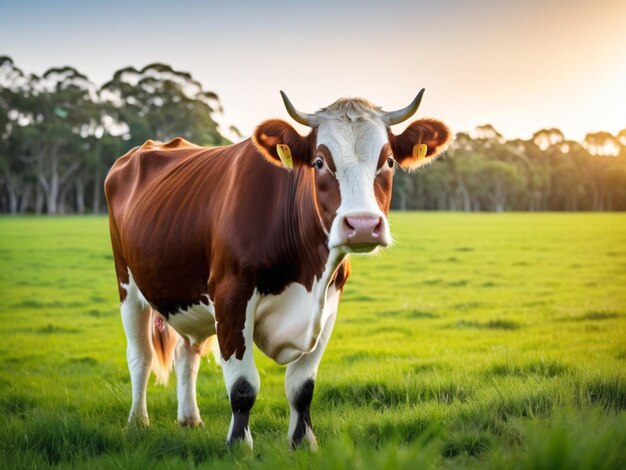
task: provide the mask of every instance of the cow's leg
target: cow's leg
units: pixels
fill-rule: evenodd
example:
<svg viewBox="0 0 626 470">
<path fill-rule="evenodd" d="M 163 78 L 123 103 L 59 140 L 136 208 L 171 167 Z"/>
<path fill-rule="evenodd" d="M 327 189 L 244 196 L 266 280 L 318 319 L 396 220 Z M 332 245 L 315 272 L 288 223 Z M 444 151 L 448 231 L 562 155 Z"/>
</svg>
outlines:
<svg viewBox="0 0 626 470">
<path fill-rule="evenodd" d="M 194 351 L 190 346 L 185 344 L 185 340 L 181 336 L 176 347 L 175 364 L 177 380 L 178 416 L 178 423 L 184 426 L 200 426 L 202 422 L 197 404 L 196 395 L 196 385 L 201 356 L 198 351 Z"/>
<path fill-rule="evenodd" d="M 321 360 L 334 326 L 339 298 L 339 292 L 333 298 L 328 300 L 326 308 L 330 309 L 330 314 L 324 326 L 317 344 L 314 350 L 305 354 L 295 361 L 288 364 L 285 377 L 285 390 L 290 406 L 290 420 L 288 436 L 294 448 L 306 439 L 311 449 L 317 449 L 317 442 L 311 426 L 310 405 L 312 400 L 316 375 Z"/>
<path fill-rule="evenodd" d="M 131 277 L 127 291 L 127 295 L 121 305 L 121 316 L 127 340 L 127 359 L 132 388 L 132 404 L 128 420 L 131 422 L 136 421 L 147 426 L 149 422 L 146 400 L 146 392 L 153 356 L 153 351 L 151 343 L 151 323 L 152 315 L 150 307 L 146 306 L 140 297 L 140 294 Z"/>
<path fill-rule="evenodd" d="M 252 294 L 252 289 L 246 288 L 234 281 L 216 288 L 215 304 L 217 336 L 221 354 L 221 363 L 226 387 L 231 404 L 232 416 L 226 444 L 232 445 L 237 441 L 243 440 L 252 448 L 252 439 L 249 427 L 249 414 L 254 403 L 260 386 L 260 378 L 254 362 L 253 353 L 253 337 L 254 315 L 258 302 L 258 294 Z"/>
</svg>

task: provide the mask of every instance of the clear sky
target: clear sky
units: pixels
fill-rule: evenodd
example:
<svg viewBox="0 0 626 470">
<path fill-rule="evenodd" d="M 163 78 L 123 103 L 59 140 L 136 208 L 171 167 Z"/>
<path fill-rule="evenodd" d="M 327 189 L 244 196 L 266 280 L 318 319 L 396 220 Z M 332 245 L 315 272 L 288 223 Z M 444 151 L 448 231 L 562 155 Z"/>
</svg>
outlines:
<svg viewBox="0 0 626 470">
<path fill-rule="evenodd" d="M 219 121 L 235 125 L 248 136 L 259 121 L 272 117 L 288 118 L 277 90 L 284 89 L 298 108 L 310 113 L 342 96 L 362 96 L 388 109 L 406 106 L 422 86 L 427 90 L 418 115 L 443 119 L 455 132 L 472 130 L 476 125 L 491 123 L 506 136 L 527 138 L 542 127 L 559 127 L 568 138 L 582 139 L 587 131 L 607 130 L 614 133 L 626 127 L 626 1 L 622 0 L 430 1 L 311 0 L 306 2 L 274 0 L 246 1 L 158 1 L 0 0 L 0 54 L 9 55 L 24 72 L 40 74 L 51 66 L 72 65 L 99 85 L 110 79 L 115 70 L 129 65 L 140 67 L 157 60 L 189 72 L 209 90 L 219 93 L 226 114 Z"/>
</svg>

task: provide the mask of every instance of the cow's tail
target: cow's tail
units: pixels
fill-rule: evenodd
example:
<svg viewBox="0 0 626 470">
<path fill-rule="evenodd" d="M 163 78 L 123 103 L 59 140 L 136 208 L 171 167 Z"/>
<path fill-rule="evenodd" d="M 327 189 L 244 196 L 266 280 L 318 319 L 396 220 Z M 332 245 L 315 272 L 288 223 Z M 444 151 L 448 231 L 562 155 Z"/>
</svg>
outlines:
<svg viewBox="0 0 626 470">
<path fill-rule="evenodd" d="M 180 337 L 176 331 L 171 327 L 159 313 L 153 310 L 152 315 L 152 335 L 151 335 L 153 351 L 152 370 L 156 377 L 156 383 L 166 385 L 173 365 L 176 345 Z"/>
</svg>

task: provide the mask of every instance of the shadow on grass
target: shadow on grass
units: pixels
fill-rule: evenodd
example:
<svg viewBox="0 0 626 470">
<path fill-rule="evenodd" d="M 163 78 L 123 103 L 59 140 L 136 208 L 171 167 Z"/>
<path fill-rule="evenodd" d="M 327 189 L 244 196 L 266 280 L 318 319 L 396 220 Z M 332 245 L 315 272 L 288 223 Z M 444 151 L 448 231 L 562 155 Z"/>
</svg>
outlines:
<svg viewBox="0 0 626 470">
<path fill-rule="evenodd" d="M 429 311 L 425 311 L 413 309 L 403 309 L 399 310 L 394 310 L 384 311 L 380 313 L 381 316 L 386 317 L 396 317 L 412 319 L 430 319 L 439 318 L 440 315 Z"/>
<path fill-rule="evenodd" d="M 338 384 L 324 387 L 319 390 L 319 400 L 336 406 L 371 407 L 378 409 L 392 408 L 407 405 L 414 405 L 422 402 L 431 401 L 446 404 L 450 404 L 456 401 L 465 402 L 475 393 L 472 388 L 449 381 L 435 382 L 401 383 L 396 384 L 382 383 L 350 383 Z"/>
<path fill-rule="evenodd" d="M 446 326 L 446 328 L 463 329 L 467 328 L 470 329 L 481 329 L 504 330 L 516 330 L 524 327 L 519 323 L 511 320 L 499 319 L 495 319 L 487 322 L 482 322 L 466 320 L 461 320 L 455 323 Z"/>
<path fill-rule="evenodd" d="M 520 377 L 537 376 L 547 378 L 551 378 L 560 376 L 570 371 L 569 367 L 556 361 L 552 360 L 545 361 L 539 360 L 520 364 L 504 363 L 495 364 L 486 371 L 486 375 L 491 376 L 513 376 Z"/>
<path fill-rule="evenodd" d="M 624 377 L 618 374 L 607 376 L 603 376 L 597 375 L 583 378 L 578 380 L 575 384 L 577 403 L 580 407 L 587 404 L 597 405 L 608 411 L 618 411 L 626 410 L 626 381 Z"/>
</svg>

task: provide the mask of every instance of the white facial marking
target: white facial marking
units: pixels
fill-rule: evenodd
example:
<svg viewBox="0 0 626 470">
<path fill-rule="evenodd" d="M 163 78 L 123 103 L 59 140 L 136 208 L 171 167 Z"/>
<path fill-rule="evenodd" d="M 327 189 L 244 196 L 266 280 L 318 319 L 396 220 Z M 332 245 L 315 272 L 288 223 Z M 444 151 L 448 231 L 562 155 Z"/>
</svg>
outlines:
<svg viewBox="0 0 626 470">
<path fill-rule="evenodd" d="M 377 166 L 382 148 L 388 141 L 387 130 L 377 110 L 367 109 L 356 110 L 352 107 L 347 113 L 333 112 L 322 110 L 315 115 L 318 122 L 317 145 L 325 145 L 331 153 L 336 169 L 335 175 L 339 184 L 341 203 L 330 230 L 329 247 L 333 248 L 340 245 L 344 241 L 341 235 L 341 224 L 344 216 L 360 215 L 379 216 L 382 220 L 380 243 L 387 245 L 391 243 L 388 221 L 377 203 L 374 190 L 374 182 L 377 172 Z"/>
</svg>

